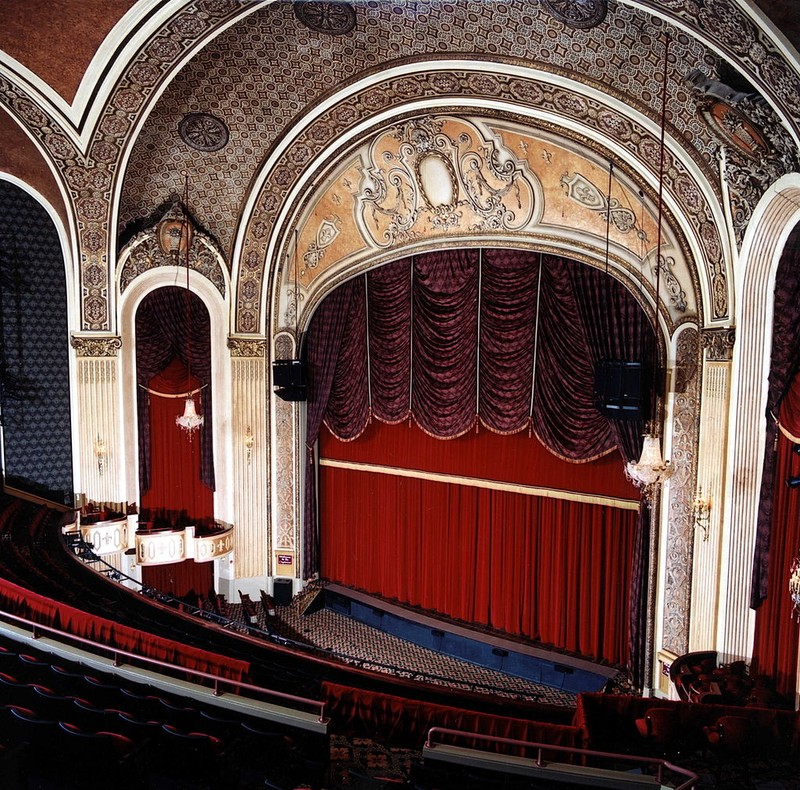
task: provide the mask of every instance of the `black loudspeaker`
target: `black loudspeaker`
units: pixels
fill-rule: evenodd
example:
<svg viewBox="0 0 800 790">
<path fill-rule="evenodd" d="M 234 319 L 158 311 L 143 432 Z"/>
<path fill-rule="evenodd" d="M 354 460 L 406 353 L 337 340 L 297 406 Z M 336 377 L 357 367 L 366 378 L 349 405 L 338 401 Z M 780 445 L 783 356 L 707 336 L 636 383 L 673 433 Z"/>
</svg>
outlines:
<svg viewBox="0 0 800 790">
<path fill-rule="evenodd" d="M 287 359 L 273 361 L 273 386 L 277 388 L 301 387 L 305 385 L 305 372 L 302 360 L 298 359 Z"/>
<path fill-rule="evenodd" d="M 283 400 L 285 401 L 292 402 L 305 401 L 307 397 L 307 391 L 305 386 L 299 386 L 297 387 L 279 387 L 275 389 L 275 394 Z"/>
<path fill-rule="evenodd" d="M 292 598 L 292 579 L 276 578 L 273 584 L 273 598 L 276 604 L 280 606 L 287 606 L 291 604 Z"/>
<path fill-rule="evenodd" d="M 285 401 L 295 402 L 306 400 L 305 367 L 301 359 L 288 359 L 273 361 L 273 384 L 276 395 Z"/>
<path fill-rule="evenodd" d="M 633 419 L 647 419 L 649 402 L 649 385 L 647 371 L 641 362 L 622 360 L 602 360 L 597 365 L 595 372 L 595 385 L 594 392 L 596 408 L 608 418 L 620 420 Z"/>
</svg>

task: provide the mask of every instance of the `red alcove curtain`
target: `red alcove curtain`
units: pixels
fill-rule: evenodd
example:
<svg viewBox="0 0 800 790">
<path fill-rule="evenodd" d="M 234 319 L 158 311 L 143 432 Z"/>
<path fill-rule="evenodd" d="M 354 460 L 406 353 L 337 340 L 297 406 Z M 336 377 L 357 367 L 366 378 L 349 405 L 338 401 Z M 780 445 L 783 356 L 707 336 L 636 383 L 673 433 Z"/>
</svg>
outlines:
<svg viewBox="0 0 800 790">
<path fill-rule="evenodd" d="M 184 412 L 184 397 L 159 397 L 151 392 L 180 395 L 189 390 L 197 389 L 199 384 L 195 377 L 188 378 L 188 370 L 179 359 L 173 358 L 172 363 L 149 381 L 151 456 L 151 486 L 142 496 L 142 512 L 152 518 L 164 518 L 170 521 L 195 524 L 213 521 L 213 491 L 201 481 L 201 456 L 200 449 L 201 435 L 199 431 L 190 436 L 176 425 L 176 418 Z M 200 412 L 203 407 L 202 396 L 195 396 Z"/>
<path fill-rule="evenodd" d="M 777 692 L 794 698 L 797 682 L 798 634 L 800 626 L 792 616 L 792 604 L 789 596 L 788 583 L 792 561 L 800 550 L 800 490 L 786 486 L 786 479 L 800 475 L 800 456 L 793 450 L 798 446 L 789 440 L 783 433 L 779 433 L 774 470 L 768 573 L 766 597 L 756 612 L 753 658 L 753 670 L 773 678 Z M 800 376 L 795 376 L 781 407 L 780 422 L 794 435 L 800 424 Z"/>
</svg>

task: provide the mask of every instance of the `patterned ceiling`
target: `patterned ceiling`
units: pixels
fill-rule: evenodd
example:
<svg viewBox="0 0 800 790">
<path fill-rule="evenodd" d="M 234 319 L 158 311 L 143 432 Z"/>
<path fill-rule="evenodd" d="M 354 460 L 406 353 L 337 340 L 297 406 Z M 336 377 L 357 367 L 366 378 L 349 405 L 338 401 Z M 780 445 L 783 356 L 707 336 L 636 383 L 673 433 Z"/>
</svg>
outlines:
<svg viewBox="0 0 800 790">
<path fill-rule="evenodd" d="M 587 30 L 571 28 L 556 19 L 542 4 L 521 0 L 488 3 L 464 0 L 388 3 L 380 0 L 356 3 L 357 21 L 353 32 L 339 37 L 313 32 L 298 21 L 290 3 L 272 3 L 239 21 L 204 48 L 170 83 L 139 133 L 126 171 L 118 225 L 123 241 L 160 204 L 183 189 L 182 171 L 191 171 L 189 203 L 199 222 L 230 252 L 248 189 L 263 159 L 299 119 L 339 87 L 394 64 L 453 55 L 474 60 L 491 59 L 542 70 L 592 86 L 657 121 L 660 109 L 663 38 L 667 25 L 642 11 L 612 1 L 604 24 Z M 691 37 L 671 28 L 669 95 L 671 133 L 678 134 L 697 165 L 712 173 L 716 142 L 699 115 L 684 76 L 696 67 L 713 76 L 717 71 L 717 58 Z M 228 144 L 216 153 L 193 150 L 179 136 L 178 127 L 185 114 L 206 112 L 225 120 L 231 132 Z"/>
</svg>

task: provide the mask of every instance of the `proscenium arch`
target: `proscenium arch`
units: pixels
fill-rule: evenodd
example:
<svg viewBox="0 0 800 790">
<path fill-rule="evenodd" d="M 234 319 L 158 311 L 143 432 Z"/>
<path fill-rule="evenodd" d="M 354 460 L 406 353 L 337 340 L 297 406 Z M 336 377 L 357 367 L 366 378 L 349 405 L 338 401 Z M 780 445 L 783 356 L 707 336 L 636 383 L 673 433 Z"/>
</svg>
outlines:
<svg viewBox="0 0 800 790">
<path fill-rule="evenodd" d="M 216 482 L 214 497 L 215 517 L 232 523 L 233 469 L 230 414 L 232 405 L 230 358 L 227 347 L 227 304 L 215 286 L 201 274 L 189 270 L 189 287 L 202 301 L 209 314 L 211 342 L 211 374 L 214 384 L 213 413 L 214 463 Z M 171 266 L 163 266 L 143 273 L 137 277 L 119 298 L 119 323 L 122 341 L 120 367 L 121 402 L 119 434 L 123 437 L 125 472 L 123 487 L 129 502 L 138 502 L 139 490 L 137 406 L 135 315 L 141 302 L 151 292 L 165 286 L 186 287 L 186 268 Z"/>
<path fill-rule="evenodd" d="M 507 96 L 451 95 L 404 102 L 377 112 L 365 113 L 348 128 L 326 128 L 320 117 L 344 109 L 355 112 L 348 104 L 360 101 L 359 92 L 377 91 L 395 75 L 428 79 L 446 66 L 472 74 L 490 73 L 510 80 L 525 80 L 540 90 L 563 91 L 631 120 L 651 144 L 658 139 L 659 129 L 657 121 L 637 113 L 614 98 L 558 77 L 507 64 L 455 60 L 408 63 L 359 82 L 329 98 L 298 124 L 294 137 L 282 139 L 267 156 L 256 179 L 250 201 L 245 207 L 234 246 L 235 330 L 242 334 L 272 335 L 281 327 L 276 308 L 275 271 L 281 269 L 291 245 L 291 229 L 299 214 L 325 182 L 344 152 L 364 142 L 371 134 L 406 117 L 450 113 L 513 118 L 590 142 L 596 156 L 622 164 L 631 180 L 637 182 L 652 196 L 658 188 L 658 170 L 634 151 L 633 146 L 584 121 L 562 117 L 550 109 L 514 102 Z M 708 304 L 715 264 L 725 272 L 731 256 L 730 240 L 727 234 L 717 235 L 718 259 L 709 261 L 693 215 L 665 188 L 664 193 L 665 221 L 674 216 L 671 226 L 684 249 L 685 256 L 704 276 L 693 275 L 695 291 L 703 296 L 703 312 L 712 315 Z M 711 227 L 726 227 L 718 193 L 718 173 L 701 169 L 694 161 L 684 167 L 687 155 L 669 135 L 666 148 L 673 166 L 681 168 L 679 176 L 692 184 L 702 205 L 703 221 Z M 726 280 L 728 313 L 732 304 L 731 277 Z M 296 144 L 303 148 L 304 161 L 299 162 L 291 147 Z"/>
</svg>

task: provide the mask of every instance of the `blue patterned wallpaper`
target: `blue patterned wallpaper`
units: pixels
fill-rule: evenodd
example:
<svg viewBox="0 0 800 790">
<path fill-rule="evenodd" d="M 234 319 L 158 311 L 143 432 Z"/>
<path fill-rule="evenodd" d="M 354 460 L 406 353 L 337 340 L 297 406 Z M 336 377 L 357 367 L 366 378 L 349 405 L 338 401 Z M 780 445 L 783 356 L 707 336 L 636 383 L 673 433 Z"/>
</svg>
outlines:
<svg viewBox="0 0 800 790">
<path fill-rule="evenodd" d="M 2 333 L 0 348 L 0 370 L 5 386 L 0 394 L 2 413 L 6 481 L 10 485 L 71 505 L 73 488 L 71 447 L 66 282 L 63 258 L 56 228 L 44 208 L 33 198 L 14 184 L 0 180 L 0 329 Z"/>
</svg>

